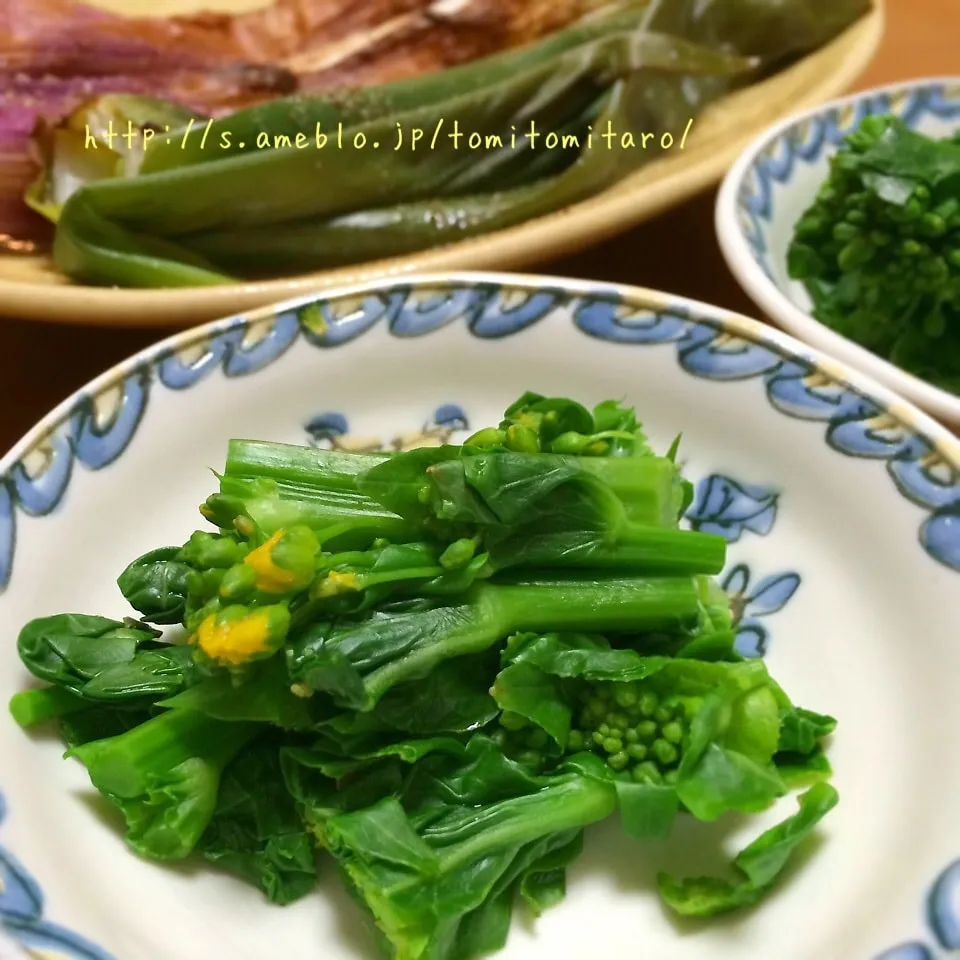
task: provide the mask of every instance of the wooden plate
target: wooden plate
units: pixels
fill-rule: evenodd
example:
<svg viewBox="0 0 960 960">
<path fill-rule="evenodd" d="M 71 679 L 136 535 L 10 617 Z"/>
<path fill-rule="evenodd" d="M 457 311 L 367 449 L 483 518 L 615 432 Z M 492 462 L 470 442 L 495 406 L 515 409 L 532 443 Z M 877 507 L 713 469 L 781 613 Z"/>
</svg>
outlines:
<svg viewBox="0 0 960 960">
<path fill-rule="evenodd" d="M 145 290 L 83 286 L 70 283 L 54 269 L 48 257 L 0 254 L 0 315 L 58 322 L 124 326 L 190 325 L 321 288 L 426 270 L 487 269 L 517 269 L 573 252 L 655 216 L 720 180 L 737 155 L 771 123 L 843 93 L 869 63 L 881 39 L 884 21 L 882 0 L 874 0 L 875 9 L 828 45 L 769 80 L 736 93 L 713 105 L 696 121 L 683 154 L 676 151 L 656 161 L 599 195 L 564 210 L 480 237 L 402 257 L 275 280 L 208 287 Z M 149 7 L 152 12 L 183 12 L 199 6 L 212 7 L 211 0 L 121 0 L 124 11 Z M 248 9 L 259 4 L 259 0 L 218 0 L 217 8 Z M 98 0 L 101 6 L 120 10 L 120 0 Z"/>
</svg>

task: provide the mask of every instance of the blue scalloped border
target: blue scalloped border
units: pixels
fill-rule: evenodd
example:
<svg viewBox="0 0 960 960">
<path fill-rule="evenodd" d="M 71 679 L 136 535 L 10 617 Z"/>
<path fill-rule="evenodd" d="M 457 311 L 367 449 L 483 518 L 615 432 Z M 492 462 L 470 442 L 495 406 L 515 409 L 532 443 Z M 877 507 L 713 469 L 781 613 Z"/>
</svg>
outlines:
<svg viewBox="0 0 960 960">
<path fill-rule="evenodd" d="M 408 338 L 427 335 L 454 322 L 464 322 L 474 337 L 503 340 L 539 322 L 560 306 L 571 307 L 575 326 L 585 335 L 629 347 L 673 346 L 681 369 L 695 377 L 720 383 L 758 379 L 771 406 L 785 416 L 824 424 L 826 443 L 840 455 L 882 461 L 898 493 L 926 512 L 917 537 L 927 555 L 944 567 L 960 573 L 960 470 L 941 455 L 932 442 L 891 415 L 882 405 L 773 344 L 756 342 L 728 332 L 721 321 L 694 317 L 692 307 L 681 303 L 640 307 L 610 289 L 575 294 L 560 288 L 527 289 L 490 282 L 434 282 L 417 288 L 402 283 L 358 295 L 323 296 L 281 309 L 267 319 L 235 317 L 141 355 L 121 369 L 121 379 L 94 396 L 82 393 L 52 431 L 0 477 L 0 595 L 7 589 L 16 556 L 17 516 L 47 517 L 61 507 L 75 469 L 101 470 L 118 460 L 133 441 L 154 389 L 188 390 L 218 369 L 228 378 L 250 376 L 270 366 L 300 339 L 319 350 L 344 346 L 383 322 L 393 336 Z M 745 529 L 761 534 L 777 507 L 771 492 L 713 477 L 714 484 L 692 507 L 696 523 L 726 522 L 737 537 Z M 758 611 L 745 619 L 761 655 L 766 634 L 755 618 L 782 606 L 799 586 L 799 576 L 788 572 L 765 578 L 751 590 L 749 569 L 737 567 L 729 586 Z M 928 897 L 928 927 L 944 949 L 960 949 L 960 865 L 954 863 L 938 878 Z M 79 960 L 110 960 L 98 948 L 40 919 L 40 898 L 33 915 L 21 917 L 9 911 L 1 917 L 6 929 L 26 943 L 32 938 Z M 881 960 L 928 960 L 936 955 L 919 941 L 889 950 Z M 0 851 L 0 868 L 27 877 L 18 864 Z M 341 425 L 320 420 L 312 425 L 318 435 Z M 118 398 L 108 411 L 100 409 L 112 389 Z M 39 890 L 27 883 L 21 888 L 39 898 Z M 31 469 L 26 460 L 42 460 L 40 467 Z M 724 505 L 718 514 L 710 497 Z"/>
<path fill-rule="evenodd" d="M 187 337 L 180 346 L 145 356 L 116 386 L 120 399 L 106 416 L 97 415 L 92 397 L 82 395 L 67 418 L 45 439 L 42 469 L 32 472 L 22 460 L 0 477 L 0 593 L 8 584 L 15 556 L 17 515 L 44 516 L 58 509 L 75 469 L 101 470 L 122 455 L 136 433 L 152 392 L 158 386 L 177 391 L 187 390 L 218 369 L 229 378 L 251 376 L 272 364 L 300 339 L 321 350 L 347 345 L 381 322 L 395 337 L 423 337 L 453 322 L 465 322 L 474 337 L 502 340 L 538 322 L 560 306 L 572 306 L 575 325 L 588 336 L 628 346 L 674 345 L 681 368 L 695 377 L 718 382 L 759 379 L 773 408 L 790 417 L 820 422 L 826 426 L 826 443 L 841 454 L 882 461 L 900 493 L 927 513 L 918 533 L 923 549 L 942 565 L 960 572 L 960 472 L 940 455 L 930 441 L 894 419 L 880 404 L 821 373 L 815 365 L 780 352 L 776 347 L 730 335 L 719 321 L 694 318 L 686 305 L 641 309 L 627 309 L 619 293 L 599 288 L 594 294 L 571 294 L 561 289 L 505 290 L 496 283 L 433 285 L 427 293 L 402 285 L 339 301 L 323 297 L 279 311 L 251 343 L 249 322 L 240 316 L 219 325 L 203 340 Z"/>
<path fill-rule="evenodd" d="M 4 848 L 0 846 L 0 929 L 15 942 L 32 951 L 43 951 L 43 957 L 57 960 L 114 960 L 96 945 L 76 934 L 45 919 L 43 894 L 38 884 L 22 865 Z M 0 825 L 6 817 L 6 802 L 0 793 Z"/>
</svg>

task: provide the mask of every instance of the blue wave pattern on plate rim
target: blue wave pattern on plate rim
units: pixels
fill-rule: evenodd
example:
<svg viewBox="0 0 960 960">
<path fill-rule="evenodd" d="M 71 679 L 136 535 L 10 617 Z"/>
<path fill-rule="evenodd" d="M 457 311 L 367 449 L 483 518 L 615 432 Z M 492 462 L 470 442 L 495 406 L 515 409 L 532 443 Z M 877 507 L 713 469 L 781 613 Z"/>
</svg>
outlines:
<svg viewBox="0 0 960 960">
<path fill-rule="evenodd" d="M 948 86 L 933 82 L 902 93 L 889 92 L 863 96 L 850 103 L 828 109 L 793 124 L 772 141 L 745 173 L 737 199 L 737 219 L 744 238 L 757 264 L 771 281 L 776 283 L 769 255 L 768 227 L 773 222 L 777 187 L 788 185 L 800 165 L 818 163 L 827 151 L 832 152 L 868 115 L 895 114 L 908 126 L 915 127 L 928 115 L 945 121 L 960 118 L 960 84 Z"/>
<path fill-rule="evenodd" d="M 717 382 L 761 379 L 769 404 L 788 417 L 826 424 L 826 443 L 840 455 L 884 461 L 898 493 L 928 512 L 919 532 L 920 543 L 929 556 L 947 568 L 960 572 L 960 473 L 943 460 L 929 441 L 894 419 L 883 407 L 807 363 L 767 345 L 730 334 L 720 321 L 696 317 L 685 303 L 626 306 L 617 291 L 599 286 L 589 293 L 572 293 L 559 288 L 506 288 L 495 282 L 435 283 L 429 288 L 398 284 L 360 296 L 318 297 L 250 323 L 240 315 L 213 325 L 205 341 L 185 337 L 185 344 L 150 355 L 111 387 L 117 398 L 105 414 L 102 408 L 109 386 L 96 397 L 81 394 L 70 413 L 28 456 L 44 461 L 32 470 L 23 459 L 0 478 L 0 595 L 7 589 L 16 552 L 16 515 L 48 516 L 61 507 L 74 469 L 102 470 L 118 459 L 132 442 L 156 384 L 175 390 L 189 389 L 219 368 L 228 377 L 249 376 L 270 366 L 301 338 L 318 349 L 334 348 L 352 341 L 383 321 L 394 336 L 421 337 L 461 319 L 479 339 L 503 339 L 530 327 L 561 307 L 571 308 L 574 323 L 585 335 L 625 346 L 675 345 L 679 367 L 696 378 Z M 928 898 L 927 918 L 940 943 L 959 926 L 956 881 L 960 870 L 955 863 L 939 877 Z M 52 947 L 88 951 L 76 957 L 110 960 L 84 941 L 43 922 Z M 791 573 L 765 578 L 748 596 L 764 610 L 768 603 L 761 586 L 776 598 L 788 592 Z M 314 427 L 336 431 L 336 422 Z M 748 589 L 750 572 L 745 568 L 744 590 Z"/>
<path fill-rule="evenodd" d="M 44 950 L 43 956 L 55 960 L 114 960 L 111 956 L 95 945 L 76 934 L 45 919 L 43 894 L 35 880 L 18 861 L 0 845 L 0 930 L 18 944 L 30 950 Z M 6 816 L 6 802 L 0 793 L 0 826 Z"/>
<path fill-rule="evenodd" d="M 253 375 L 287 352 L 301 334 L 308 343 L 323 349 L 339 346 L 363 334 L 381 320 L 402 337 L 422 336 L 456 320 L 465 320 L 475 336 L 497 340 L 520 332 L 562 306 L 572 306 L 576 326 L 589 336 L 624 345 L 648 346 L 674 344 L 682 369 L 698 378 L 719 382 L 762 378 L 770 404 L 789 417 L 825 423 L 827 444 L 847 456 L 883 460 L 899 492 L 928 513 L 920 529 L 920 541 L 927 553 L 946 566 L 960 572 L 960 477 L 925 439 L 898 422 L 878 404 L 818 371 L 813 365 L 779 353 L 775 348 L 729 334 L 718 321 L 694 318 L 684 305 L 624 311 L 618 294 L 601 288 L 589 295 L 571 295 L 555 289 L 506 293 L 497 284 L 479 284 L 447 288 L 418 299 L 405 285 L 356 299 L 341 313 L 337 303 L 320 298 L 298 308 L 280 311 L 268 325 L 258 320 L 251 331 L 242 317 L 226 321 L 200 350 L 169 351 L 145 363 L 116 384 L 114 406 L 105 415 L 91 397 L 81 397 L 71 415 L 44 440 L 40 468 L 31 469 L 21 460 L 0 481 L 0 593 L 8 584 L 15 552 L 17 512 L 42 517 L 58 509 L 75 468 L 102 469 L 120 457 L 134 436 L 157 383 L 176 391 L 190 388 L 219 367 L 229 377 Z M 308 427 L 319 438 L 336 434 L 342 425 L 317 419 Z"/>
</svg>

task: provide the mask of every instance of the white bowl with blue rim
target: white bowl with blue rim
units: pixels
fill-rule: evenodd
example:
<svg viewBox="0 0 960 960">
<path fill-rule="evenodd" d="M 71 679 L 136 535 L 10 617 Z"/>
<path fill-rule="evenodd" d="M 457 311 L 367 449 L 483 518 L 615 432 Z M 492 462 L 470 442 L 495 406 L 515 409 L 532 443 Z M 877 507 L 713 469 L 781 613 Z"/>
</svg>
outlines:
<svg viewBox="0 0 960 960">
<path fill-rule="evenodd" d="M 0 607 L 5 628 L 0 654 L 0 701 L 28 683 L 13 642 L 19 626 L 30 618 L 70 609 L 124 616 L 112 580 L 132 556 L 188 536 L 231 436 L 309 443 L 416 433 L 447 436 L 496 420 L 505 405 L 526 389 L 593 402 L 616 396 L 636 405 L 652 442 L 663 450 L 680 430 L 685 471 L 697 487 L 688 522 L 727 537 L 730 561 L 722 576 L 738 616 L 738 645 L 747 656 L 763 656 L 799 701 L 839 718 L 831 754 L 841 798 L 809 858 L 760 909 L 711 923 L 679 926 L 664 915 L 652 886 L 656 871 L 696 844 L 696 831 L 653 846 L 625 843 L 616 822 L 589 830 L 585 854 L 570 875 L 567 899 L 531 924 L 516 922 L 502 960 L 650 956 L 665 960 L 944 960 L 960 948 L 960 765 L 953 754 L 960 721 L 960 441 L 888 390 L 764 325 L 706 305 L 647 291 L 553 278 L 465 274 L 390 281 L 315 295 L 185 332 L 120 364 L 75 394 L 37 425 L 0 463 Z M 4 711 L 0 722 L 0 956 L 84 960 L 264 960 L 354 960 L 372 955 L 349 900 L 326 870 L 321 891 L 290 907 L 270 907 L 253 888 L 209 870 L 179 871 L 139 859 L 127 850 L 113 820 L 98 813 L 85 772 L 52 738 L 24 733 Z M 766 816 L 725 825 L 732 848 L 767 825 Z"/>
<path fill-rule="evenodd" d="M 771 320 L 792 335 L 866 373 L 945 423 L 960 428 L 960 397 L 920 379 L 826 327 L 811 315 L 812 302 L 803 284 L 788 277 L 787 253 L 797 222 L 810 205 L 829 170 L 829 159 L 867 115 L 892 113 L 917 132 L 940 138 L 960 132 L 960 77 L 916 80 L 868 90 L 789 117 L 760 136 L 739 158 L 725 177 L 716 202 L 715 225 L 719 244 L 729 268 L 750 297 Z"/>
</svg>

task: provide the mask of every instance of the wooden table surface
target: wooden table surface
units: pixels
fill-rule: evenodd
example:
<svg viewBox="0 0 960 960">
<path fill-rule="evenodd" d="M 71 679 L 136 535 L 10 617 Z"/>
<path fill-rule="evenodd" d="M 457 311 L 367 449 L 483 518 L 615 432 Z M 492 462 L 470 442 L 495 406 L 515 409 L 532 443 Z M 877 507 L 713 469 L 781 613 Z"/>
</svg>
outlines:
<svg viewBox="0 0 960 960">
<path fill-rule="evenodd" d="M 755 317 L 758 312 L 727 270 L 713 236 L 714 189 L 657 218 L 607 242 L 566 258 L 541 264 L 539 272 L 651 287 L 717 304 Z M 0 354 L 0 450 L 5 450 L 60 401 L 109 366 L 168 334 L 163 330 L 78 329 L 38 323 L 0 320 L 4 332 Z M 960 73 L 960 0 L 887 0 L 888 19 L 886 35 L 873 63 L 859 80 L 856 89 L 908 78 Z"/>
</svg>

